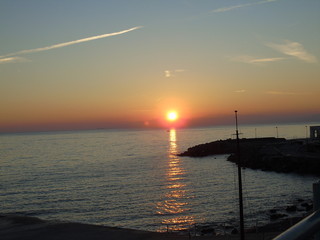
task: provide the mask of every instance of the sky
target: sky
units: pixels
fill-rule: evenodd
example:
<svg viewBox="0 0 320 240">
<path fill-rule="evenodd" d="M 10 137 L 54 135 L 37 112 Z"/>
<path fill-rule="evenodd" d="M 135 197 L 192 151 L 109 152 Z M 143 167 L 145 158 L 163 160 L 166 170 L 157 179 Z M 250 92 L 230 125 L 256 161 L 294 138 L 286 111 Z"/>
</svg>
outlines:
<svg viewBox="0 0 320 240">
<path fill-rule="evenodd" d="M 175 127 L 191 127 L 230 124 L 234 121 L 234 111 L 238 110 L 240 123 L 253 123 L 315 121 L 320 121 L 320 0 L 110 0 L 106 1 L 92 0 L 55 0 L 0 0 L 0 132 L 34 131 L 134 127 L 144 128 L 167 127 L 173 123 L 165 119 L 168 111 L 177 111 L 179 118 Z"/>
</svg>

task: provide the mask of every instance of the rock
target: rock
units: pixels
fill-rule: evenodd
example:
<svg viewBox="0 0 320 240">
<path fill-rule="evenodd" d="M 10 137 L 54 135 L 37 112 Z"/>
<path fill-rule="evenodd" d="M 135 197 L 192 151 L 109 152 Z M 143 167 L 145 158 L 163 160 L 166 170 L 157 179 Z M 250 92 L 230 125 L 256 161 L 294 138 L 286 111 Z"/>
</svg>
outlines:
<svg viewBox="0 0 320 240">
<path fill-rule="evenodd" d="M 284 217 L 287 217 L 289 215 L 278 213 L 274 213 L 276 214 L 271 214 L 270 216 L 270 220 L 277 220 Z"/>
<path fill-rule="evenodd" d="M 238 234 L 238 230 L 235 228 L 233 228 L 231 232 L 231 234 Z"/>
<path fill-rule="evenodd" d="M 302 203 L 301 206 L 305 208 L 306 211 L 309 211 L 313 209 L 313 204 L 306 203 Z"/>
<path fill-rule="evenodd" d="M 204 227 L 201 231 L 201 235 L 212 234 L 216 233 L 215 232 L 215 229 L 211 227 Z"/>
<path fill-rule="evenodd" d="M 292 206 L 287 206 L 286 209 L 287 212 L 293 212 L 297 211 L 297 207 L 294 205 L 290 205 Z"/>
<path fill-rule="evenodd" d="M 253 227 L 245 229 L 245 233 L 253 233 L 257 232 L 257 231 L 256 227 Z"/>
<path fill-rule="evenodd" d="M 227 225 L 223 227 L 226 229 L 230 229 L 235 228 L 233 227 L 235 226 Z M 222 226 L 221 224 L 220 226 Z"/>
</svg>

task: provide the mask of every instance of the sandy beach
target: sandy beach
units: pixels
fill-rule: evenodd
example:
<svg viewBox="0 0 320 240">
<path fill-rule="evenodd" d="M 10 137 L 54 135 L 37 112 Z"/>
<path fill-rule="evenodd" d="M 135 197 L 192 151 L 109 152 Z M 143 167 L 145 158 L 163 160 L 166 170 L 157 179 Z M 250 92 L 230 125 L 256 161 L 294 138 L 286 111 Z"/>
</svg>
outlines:
<svg viewBox="0 0 320 240">
<path fill-rule="evenodd" d="M 162 233 L 128 229 L 87 224 L 50 221 L 45 221 L 34 217 L 30 217 L 7 215 L 0 215 L 0 239 L 5 240 L 19 240 L 17 239 L 32 240 L 44 239 L 53 240 L 70 240 L 75 239 L 80 240 L 85 239 L 100 240 L 104 239 L 113 240 L 119 239 L 130 240 L 157 240 L 176 239 L 180 240 L 195 239 L 203 240 L 210 239 L 239 239 L 239 235 L 212 236 L 194 236 L 186 234 L 176 233 Z M 257 240 L 262 239 L 266 240 L 271 239 L 279 234 L 278 230 L 274 231 L 251 233 L 246 233 L 246 239 L 253 239 Z"/>
</svg>

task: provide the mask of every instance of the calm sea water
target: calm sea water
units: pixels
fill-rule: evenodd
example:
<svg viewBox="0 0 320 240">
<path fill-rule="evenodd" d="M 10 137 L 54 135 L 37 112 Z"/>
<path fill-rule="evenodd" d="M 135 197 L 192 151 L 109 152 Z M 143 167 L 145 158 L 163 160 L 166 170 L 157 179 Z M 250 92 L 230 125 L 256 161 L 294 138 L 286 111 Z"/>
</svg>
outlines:
<svg viewBox="0 0 320 240">
<path fill-rule="evenodd" d="M 0 194 L 1 214 L 21 214 L 40 217 L 44 219 L 82 222 L 156 231 L 165 230 L 167 223 L 171 228 L 182 229 L 196 223 L 228 222 L 236 223 L 238 216 L 236 165 L 225 160 L 227 155 L 221 155 L 202 158 L 177 157 L 175 154 L 197 144 L 233 137 L 234 127 L 214 127 L 216 128 L 137 131 L 111 130 L 13 134 L 0 135 Z M 316 177 L 274 173 L 245 169 L 244 174 L 245 215 L 247 223 L 268 221 L 268 217 L 265 213 L 270 209 L 292 203 L 297 198 L 312 199 L 312 183 L 318 180 Z M 290 138 L 305 138 L 308 133 L 305 123 L 300 125 L 258 126 L 245 126 L 240 129 L 241 137 L 257 137 L 276 136 Z"/>
</svg>

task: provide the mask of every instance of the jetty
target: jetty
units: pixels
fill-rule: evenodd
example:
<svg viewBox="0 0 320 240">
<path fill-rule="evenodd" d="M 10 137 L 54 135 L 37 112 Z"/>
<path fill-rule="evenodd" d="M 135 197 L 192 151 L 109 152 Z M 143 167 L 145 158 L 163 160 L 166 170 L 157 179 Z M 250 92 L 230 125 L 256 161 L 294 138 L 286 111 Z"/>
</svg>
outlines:
<svg viewBox="0 0 320 240">
<path fill-rule="evenodd" d="M 239 154 L 241 158 L 241 167 L 244 167 L 254 169 L 259 169 L 265 171 L 273 171 L 283 173 L 290 173 L 320 175 L 320 140 L 302 139 L 290 139 L 269 137 L 267 138 L 244 138 L 240 140 L 240 144 L 241 150 Z M 236 139 L 226 139 L 198 145 L 188 148 L 187 151 L 178 154 L 179 156 L 198 157 L 203 157 L 221 154 L 231 154 L 226 160 L 237 163 Z"/>
</svg>

